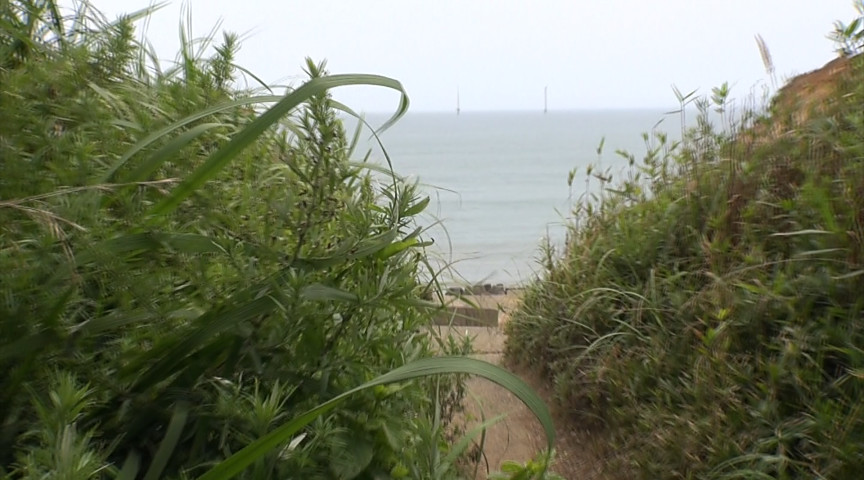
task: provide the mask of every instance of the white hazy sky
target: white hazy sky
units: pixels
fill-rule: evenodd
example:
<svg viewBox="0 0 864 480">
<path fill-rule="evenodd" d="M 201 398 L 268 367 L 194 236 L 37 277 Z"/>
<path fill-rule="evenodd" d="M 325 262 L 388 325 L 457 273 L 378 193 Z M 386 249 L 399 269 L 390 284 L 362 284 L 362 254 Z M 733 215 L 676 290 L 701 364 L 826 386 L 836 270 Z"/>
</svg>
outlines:
<svg viewBox="0 0 864 480">
<path fill-rule="evenodd" d="M 327 59 L 331 73 L 376 73 L 399 79 L 408 91 L 414 111 L 454 110 L 458 87 L 463 111 L 516 110 L 542 109 L 544 87 L 548 86 L 550 109 L 663 108 L 675 106 L 672 83 L 684 91 L 710 92 L 710 88 L 728 80 L 737 96 L 747 96 L 755 85 L 769 84 L 753 35 L 762 34 L 772 53 L 779 80 L 820 67 L 835 56 L 832 42 L 826 39 L 834 20 L 850 21 L 855 14 L 851 0 L 365 0 L 175 0 L 152 17 L 147 33 L 162 58 L 171 62 L 177 49 L 183 4 L 191 7 L 194 35 L 205 36 L 220 19 L 224 29 L 245 35 L 238 62 L 269 83 L 299 83 L 304 58 Z M 360 112 L 393 111 L 399 96 L 377 88 L 352 88 L 337 90 L 336 97 Z M 147 6 L 147 0 L 91 0 L 109 18 Z"/>
</svg>

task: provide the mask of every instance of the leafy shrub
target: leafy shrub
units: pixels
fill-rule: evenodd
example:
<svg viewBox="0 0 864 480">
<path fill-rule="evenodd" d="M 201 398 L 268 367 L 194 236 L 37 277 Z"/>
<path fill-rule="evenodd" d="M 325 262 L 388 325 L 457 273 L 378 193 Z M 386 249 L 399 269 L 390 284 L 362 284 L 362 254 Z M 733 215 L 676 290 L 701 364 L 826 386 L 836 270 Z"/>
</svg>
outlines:
<svg viewBox="0 0 864 480">
<path fill-rule="evenodd" d="M 602 186 L 604 194 L 585 198 L 577 207 L 563 256 L 549 255 L 544 276 L 528 288 L 523 305 L 509 323 L 508 358 L 540 369 L 555 386 L 558 399 L 579 423 L 607 429 L 618 447 L 617 471 L 625 476 L 647 478 L 813 478 L 856 479 L 864 469 L 864 375 L 864 296 L 864 163 L 864 99 L 862 57 L 853 57 L 825 108 L 794 125 L 787 121 L 794 113 L 779 109 L 790 102 L 776 101 L 770 117 L 748 117 L 735 128 L 717 132 L 708 123 L 709 100 L 696 101 L 701 112 L 699 122 L 682 143 L 670 144 L 662 134 L 646 138 L 648 150 L 643 164 L 633 166 L 628 178 L 613 188 L 603 172 L 588 172 Z"/>
<path fill-rule="evenodd" d="M 830 33 L 828 38 L 834 41 L 838 53 L 847 56 L 857 55 L 864 51 L 864 1 L 860 0 L 855 0 L 853 3 L 859 15 L 859 16 L 851 21 L 848 25 L 840 21 L 835 22 L 833 31 Z"/>
<path fill-rule="evenodd" d="M 233 89 L 237 37 L 227 34 L 210 59 L 202 56 L 211 39 L 184 42 L 177 67 L 164 70 L 134 36 L 133 20 L 149 14 L 151 8 L 107 24 L 84 2 L 69 20 L 52 1 L 13 1 L 0 4 L 0 67 L 0 423 L 0 475 L 13 478 L 188 477 L 201 474 L 296 416 L 312 423 L 289 442 L 266 452 L 241 474 L 246 478 L 445 478 L 454 476 L 453 464 L 436 461 L 445 446 L 447 417 L 440 418 L 441 402 L 451 403 L 456 380 L 448 377 L 390 385 L 379 382 L 359 390 L 354 387 L 432 353 L 432 340 L 423 332 L 436 306 L 420 299 L 438 294 L 437 285 L 418 281 L 425 265 L 421 232 L 413 220 L 426 204 L 414 186 L 395 175 L 373 176 L 364 164 L 350 161 L 351 148 L 327 90 L 339 85 L 372 84 L 403 90 L 397 81 L 375 76 L 327 76 L 323 64 L 307 63 L 309 81 L 283 95 Z M 341 399 L 344 409 L 313 409 L 331 399 Z M 397 117 L 408 107 L 405 92 Z"/>
</svg>

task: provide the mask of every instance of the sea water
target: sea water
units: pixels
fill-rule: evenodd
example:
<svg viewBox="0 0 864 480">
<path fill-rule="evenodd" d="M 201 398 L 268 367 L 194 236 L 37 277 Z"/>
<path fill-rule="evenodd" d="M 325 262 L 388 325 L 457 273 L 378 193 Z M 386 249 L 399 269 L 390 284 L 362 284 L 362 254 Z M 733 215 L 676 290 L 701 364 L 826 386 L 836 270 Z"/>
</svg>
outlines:
<svg viewBox="0 0 864 480">
<path fill-rule="evenodd" d="M 610 110 L 604 111 L 539 112 L 439 113 L 409 113 L 380 136 L 397 174 L 420 181 L 423 193 L 431 198 L 430 204 L 419 220 L 420 225 L 429 227 L 423 238 L 436 242 L 428 250 L 438 267 L 451 265 L 442 278 L 446 284 L 502 283 L 509 286 L 521 285 L 537 276 L 540 271 L 541 245 L 546 238 L 560 253 L 574 202 L 586 191 L 586 169 L 590 163 L 598 170 L 621 175 L 629 162 L 615 150 L 629 151 L 640 161 L 647 148 L 642 133 L 658 130 L 669 132 L 671 137 L 680 130 L 679 118 L 659 110 Z M 365 135 L 354 156 L 360 158 L 371 150 L 371 162 L 384 163 L 384 157 L 380 149 Z M 376 128 L 385 122 L 386 115 L 367 115 L 366 120 Z M 575 167 L 577 176 L 568 187 L 568 175 Z M 600 155 L 597 151 L 602 139 L 605 143 Z M 352 129 L 353 122 L 346 119 L 346 126 Z"/>
</svg>

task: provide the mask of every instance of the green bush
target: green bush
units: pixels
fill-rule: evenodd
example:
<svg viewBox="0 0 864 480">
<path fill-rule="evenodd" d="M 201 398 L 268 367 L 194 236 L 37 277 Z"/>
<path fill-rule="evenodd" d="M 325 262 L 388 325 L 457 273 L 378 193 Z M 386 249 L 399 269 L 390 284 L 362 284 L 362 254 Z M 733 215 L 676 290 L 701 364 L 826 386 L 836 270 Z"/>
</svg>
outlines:
<svg viewBox="0 0 864 480">
<path fill-rule="evenodd" d="M 577 204 L 563 256 L 548 255 L 544 275 L 528 289 L 522 306 L 509 325 L 508 358 L 541 370 L 554 385 L 559 402 L 579 424 L 608 430 L 618 451 L 613 470 L 629 478 L 809 478 L 858 479 L 864 469 L 864 295 L 864 120 L 863 57 L 855 57 L 820 115 L 813 114 L 798 126 L 785 123 L 794 113 L 774 109 L 768 117 L 746 117 L 743 125 L 717 133 L 708 122 L 709 100 L 699 99 L 700 120 L 682 143 L 670 144 L 664 135 L 646 136 L 648 151 L 643 164 L 633 166 L 627 179 L 614 188 L 603 173 L 589 171 L 589 178 L 600 181 L 603 193 Z M 716 108 L 723 109 L 725 95 L 715 95 Z"/>
<path fill-rule="evenodd" d="M 176 66 L 165 70 L 134 35 L 133 20 L 150 14 L 151 8 L 108 24 L 85 3 L 67 19 L 53 1 L 19 1 L 0 3 L 0 371 L 0 478 L 188 478 L 206 473 L 226 479 L 238 470 L 244 478 L 447 478 L 456 476 L 454 456 L 447 444 L 450 416 L 461 399 L 460 379 L 448 376 L 420 380 L 414 377 L 451 372 L 479 373 L 506 384 L 514 379 L 491 367 L 462 359 L 430 363 L 419 360 L 433 355 L 433 340 L 423 330 L 435 313 L 438 285 L 420 280 L 426 267 L 421 230 L 413 220 L 429 201 L 395 174 L 373 175 L 368 164 L 350 161 L 352 150 L 327 89 L 343 85 L 367 84 L 399 89 L 403 99 L 394 120 L 407 110 L 407 98 L 398 81 L 371 75 L 326 75 L 323 64 L 307 63 L 308 81 L 282 95 L 234 89 L 236 37 L 227 33 L 211 58 L 203 56 L 211 40 L 185 40 Z M 442 353 L 466 353 L 468 346 L 437 338 Z M 520 393 L 539 413 L 544 407 L 530 391 Z"/>
</svg>

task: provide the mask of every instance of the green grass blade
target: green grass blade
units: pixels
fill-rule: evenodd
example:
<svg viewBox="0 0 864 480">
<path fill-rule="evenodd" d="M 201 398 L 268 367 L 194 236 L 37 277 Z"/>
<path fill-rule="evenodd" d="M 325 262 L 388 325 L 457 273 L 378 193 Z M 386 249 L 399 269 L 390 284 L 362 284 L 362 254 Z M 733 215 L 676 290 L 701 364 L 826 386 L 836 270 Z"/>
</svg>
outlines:
<svg viewBox="0 0 864 480">
<path fill-rule="evenodd" d="M 360 258 L 380 252 L 395 241 L 399 234 L 398 228 L 393 228 L 382 233 L 361 241 L 354 249 L 351 253 L 351 258 Z"/>
<path fill-rule="evenodd" d="M 115 480 L 135 480 L 137 476 L 140 466 L 140 455 L 133 451 L 129 453 L 118 475 Z"/>
<path fill-rule="evenodd" d="M 446 465 L 452 465 L 470 446 L 472 441 L 479 435 L 494 425 L 506 418 L 506 414 L 502 414 L 483 422 L 470 430 L 452 447 L 442 462 Z"/>
<path fill-rule="evenodd" d="M 214 311 L 205 313 L 196 320 L 196 327 L 177 341 L 155 348 L 134 360 L 120 375 L 131 375 L 136 374 L 148 364 L 153 365 L 142 373 L 132 390 L 142 391 L 168 378 L 187 366 L 184 360 L 206 346 L 211 339 L 240 323 L 271 312 L 277 307 L 277 303 L 269 296 L 263 296 L 254 300 L 228 310 L 218 311 L 218 306 Z"/>
<path fill-rule="evenodd" d="M 157 480 L 161 475 L 175 449 L 178 443 L 189 414 L 190 407 L 187 403 L 182 402 L 177 405 L 170 421 L 164 437 L 143 480 Z"/>
<path fill-rule="evenodd" d="M 425 210 L 430 202 L 430 197 L 426 196 L 425 198 L 408 208 L 402 215 L 404 217 L 408 217 L 417 215 Z"/>
<path fill-rule="evenodd" d="M 124 182 L 134 182 L 146 180 L 163 163 L 174 154 L 178 153 L 181 149 L 204 133 L 214 128 L 220 127 L 226 125 L 219 123 L 205 123 L 196 126 L 174 138 L 155 152 L 143 163 L 137 167 L 134 171 L 124 178 Z"/>
<path fill-rule="evenodd" d="M 57 341 L 57 336 L 51 332 L 44 331 L 35 334 L 20 338 L 11 343 L 0 346 L 0 362 L 4 362 L 10 359 L 31 355 L 35 352 L 40 351 L 53 342 Z"/>
<path fill-rule="evenodd" d="M 237 64 L 233 63 L 232 62 L 231 66 L 241 72 L 248 76 L 257 82 L 263 89 L 267 90 L 268 93 L 273 94 L 272 87 L 268 85 L 251 71 Z"/>
<path fill-rule="evenodd" d="M 384 76 L 356 74 L 345 74 L 314 78 L 305 83 L 297 89 L 289 93 L 277 103 L 234 136 L 230 142 L 212 154 L 207 161 L 172 191 L 170 195 L 156 206 L 151 212 L 155 215 L 163 215 L 170 212 L 197 189 L 214 176 L 244 149 L 254 142 L 266 131 L 302 103 L 314 96 L 323 94 L 330 89 L 341 86 L 368 85 L 392 88 L 402 93 L 402 99 L 399 109 L 385 125 L 388 126 L 397 120 L 407 111 L 408 103 L 407 95 L 399 82 Z"/>
<path fill-rule="evenodd" d="M 113 27 L 119 24 L 123 19 L 133 22 L 143 19 L 150 16 L 154 13 L 168 5 L 170 3 L 164 0 L 163 2 L 153 3 L 149 6 L 123 15 L 122 19 L 110 23 L 109 25 Z"/>
<path fill-rule="evenodd" d="M 405 365 L 323 403 L 265 435 L 217 465 L 200 477 L 199 480 L 225 480 L 235 476 L 264 455 L 291 439 L 295 433 L 318 417 L 333 409 L 350 396 L 360 391 L 380 385 L 410 380 L 433 375 L 461 373 L 481 376 L 502 386 L 511 392 L 525 404 L 539 420 L 545 431 L 550 453 L 554 447 L 555 433 L 553 421 L 547 406 L 531 388 L 516 376 L 500 367 L 477 359 L 456 356 L 446 357 L 425 358 Z"/>
<path fill-rule="evenodd" d="M 272 252 L 264 247 L 255 244 L 234 242 L 199 234 L 152 232 L 144 232 L 125 235 L 105 240 L 79 255 L 76 260 L 79 265 L 85 265 L 96 260 L 106 254 L 124 257 L 130 259 L 141 257 L 143 253 L 167 250 L 175 253 L 190 254 L 223 254 L 227 251 L 238 248 L 243 250 L 247 255 L 266 255 Z M 343 259 L 334 259 L 333 264 Z"/>
<path fill-rule="evenodd" d="M 344 290 L 320 284 L 311 284 L 302 289 L 301 296 L 307 300 L 320 301 L 351 302 L 359 301 L 357 295 Z"/>
<path fill-rule="evenodd" d="M 415 238 L 411 238 L 409 239 L 393 243 L 389 245 L 376 254 L 376 258 L 384 260 L 419 244 L 419 240 Z"/>
<path fill-rule="evenodd" d="M 223 103 L 214 106 L 200 111 L 182 119 L 154 132 L 146 137 L 124 153 L 106 173 L 100 181 L 100 183 L 107 183 L 111 181 L 118 170 L 124 166 L 130 158 L 148 146 L 174 131 L 196 121 L 219 112 L 235 108 L 241 106 L 253 104 L 278 102 L 283 96 L 254 96 Z"/>
<path fill-rule="evenodd" d="M 84 252 L 76 259 L 79 265 L 85 265 L 97 259 L 106 254 L 110 254 L 119 257 L 131 258 L 146 252 L 154 252 L 162 250 L 170 250 L 177 253 L 194 254 L 222 253 L 225 251 L 217 239 L 198 234 L 174 234 L 158 232 L 144 232 L 120 236 L 106 240 L 96 245 L 94 249 Z M 254 254 L 254 247 L 249 247 L 248 251 Z"/>
<path fill-rule="evenodd" d="M 352 167 L 363 169 L 382 174 L 389 176 L 394 175 L 390 168 L 374 163 L 363 161 L 352 161 L 347 164 Z M 404 180 L 404 178 L 397 175 L 397 180 Z"/>
</svg>

